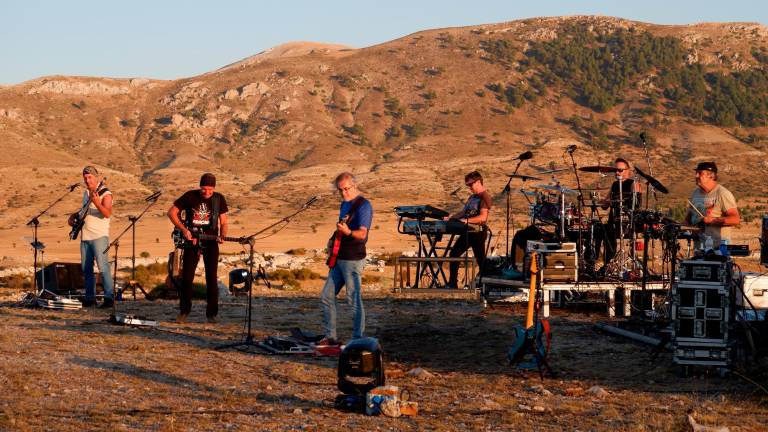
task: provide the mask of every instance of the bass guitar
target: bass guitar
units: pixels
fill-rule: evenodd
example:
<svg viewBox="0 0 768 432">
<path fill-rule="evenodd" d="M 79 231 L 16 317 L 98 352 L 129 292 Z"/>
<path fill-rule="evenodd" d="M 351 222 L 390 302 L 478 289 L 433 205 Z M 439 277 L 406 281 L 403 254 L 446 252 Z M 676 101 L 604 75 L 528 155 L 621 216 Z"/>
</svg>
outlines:
<svg viewBox="0 0 768 432">
<path fill-rule="evenodd" d="M 546 357 L 549 351 L 551 343 L 551 331 L 549 321 L 537 319 L 538 309 L 536 305 L 537 291 L 540 283 L 538 261 L 538 256 L 537 252 L 531 252 L 531 263 L 530 267 L 531 275 L 528 304 L 525 327 L 515 326 L 514 331 L 516 338 L 507 355 L 510 363 L 516 365 L 520 368 L 529 369 L 537 367 L 543 379 L 543 368 L 552 376 L 552 372 L 546 361 Z M 528 353 L 533 353 L 533 362 L 522 362 Z"/>
<path fill-rule="evenodd" d="M 70 240 L 76 240 L 79 236 L 81 231 L 84 226 L 86 216 L 89 210 L 90 204 L 93 202 L 90 193 L 86 202 L 78 212 L 74 214 L 72 227 L 69 236 Z M 106 181 L 106 176 L 97 185 L 95 190 L 98 191 L 103 186 Z"/>
<path fill-rule="evenodd" d="M 226 242 L 233 242 L 242 243 L 246 240 L 242 237 L 238 237 L 220 236 L 204 233 L 196 228 L 190 229 L 190 230 L 194 239 L 201 241 L 218 241 L 219 239 Z M 172 236 L 173 241 L 176 248 L 185 248 L 193 246 L 193 242 L 185 238 L 183 232 L 177 228 L 173 229 Z"/>
</svg>

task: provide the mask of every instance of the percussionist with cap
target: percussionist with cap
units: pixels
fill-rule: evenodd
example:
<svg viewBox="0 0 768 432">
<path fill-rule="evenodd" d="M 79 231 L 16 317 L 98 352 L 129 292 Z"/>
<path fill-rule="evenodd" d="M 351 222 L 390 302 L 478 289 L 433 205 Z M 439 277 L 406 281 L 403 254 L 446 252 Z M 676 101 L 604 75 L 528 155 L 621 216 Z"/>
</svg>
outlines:
<svg viewBox="0 0 768 432">
<path fill-rule="evenodd" d="M 704 231 L 699 238 L 699 242 L 705 242 L 707 237 L 711 238 L 713 247 L 718 247 L 723 239 L 730 242 L 732 227 L 740 224 L 740 217 L 735 197 L 730 191 L 718 183 L 718 169 L 715 162 L 700 162 L 695 169 L 695 180 L 697 187 L 690 196 L 690 202 L 695 208 L 690 208 L 685 219 L 686 224 L 696 224 L 704 226 Z"/>
</svg>

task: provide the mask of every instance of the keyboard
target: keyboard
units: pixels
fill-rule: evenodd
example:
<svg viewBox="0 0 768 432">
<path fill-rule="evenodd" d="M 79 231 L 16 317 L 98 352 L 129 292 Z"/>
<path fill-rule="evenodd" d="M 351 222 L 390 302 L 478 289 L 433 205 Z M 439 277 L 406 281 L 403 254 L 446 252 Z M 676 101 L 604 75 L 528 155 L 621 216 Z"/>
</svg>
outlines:
<svg viewBox="0 0 768 432">
<path fill-rule="evenodd" d="M 399 206 L 394 208 L 394 212 L 401 217 L 415 219 L 424 219 L 428 218 L 433 219 L 442 219 L 450 215 L 448 212 L 442 209 L 437 208 L 430 205 L 411 205 L 409 206 Z"/>
<path fill-rule="evenodd" d="M 461 234 L 467 232 L 480 232 L 482 228 L 480 226 L 471 224 L 465 224 L 457 220 L 441 221 L 443 220 L 433 221 L 422 221 L 410 220 L 404 222 L 402 226 L 402 232 L 406 234 L 418 234 L 420 224 L 421 233 L 454 234 Z"/>
</svg>

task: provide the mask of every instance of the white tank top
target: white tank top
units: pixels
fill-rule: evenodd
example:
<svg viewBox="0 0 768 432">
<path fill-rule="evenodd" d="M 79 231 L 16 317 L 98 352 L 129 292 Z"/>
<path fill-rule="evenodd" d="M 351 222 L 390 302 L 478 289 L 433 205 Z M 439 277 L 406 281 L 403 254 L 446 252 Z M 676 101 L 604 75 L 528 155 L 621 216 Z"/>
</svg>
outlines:
<svg viewBox="0 0 768 432">
<path fill-rule="evenodd" d="M 90 203 L 84 222 L 85 221 L 82 231 L 82 240 L 94 240 L 102 237 L 109 236 L 110 218 L 104 217 L 94 204 Z M 104 188 L 99 190 L 101 198 L 112 194 L 108 189 Z M 83 193 L 82 206 L 88 201 L 88 193 L 86 189 Z"/>
</svg>

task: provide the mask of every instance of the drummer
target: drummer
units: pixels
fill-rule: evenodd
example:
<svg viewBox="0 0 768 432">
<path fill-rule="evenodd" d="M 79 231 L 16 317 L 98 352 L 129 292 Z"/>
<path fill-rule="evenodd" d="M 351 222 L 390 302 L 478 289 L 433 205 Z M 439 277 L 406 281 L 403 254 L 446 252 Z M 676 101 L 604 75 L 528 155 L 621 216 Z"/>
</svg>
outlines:
<svg viewBox="0 0 768 432">
<path fill-rule="evenodd" d="M 616 180 L 612 183 L 610 192 L 600 203 L 602 208 L 605 210 L 610 208 L 608 220 L 604 227 L 604 251 L 603 260 L 605 264 L 609 263 L 616 254 L 617 246 L 617 242 L 620 236 L 620 231 L 619 222 L 622 220 L 620 216 L 620 203 L 622 213 L 626 215 L 630 214 L 635 208 L 640 199 L 640 184 L 630 177 L 632 172 L 628 161 L 619 157 L 614 162 L 614 166 L 616 170 Z M 627 232 L 632 229 L 631 224 L 624 224 L 624 229 L 625 239 Z M 599 243 L 595 248 L 599 251 Z M 621 185 L 621 195 L 620 192 L 619 185 Z"/>
</svg>

